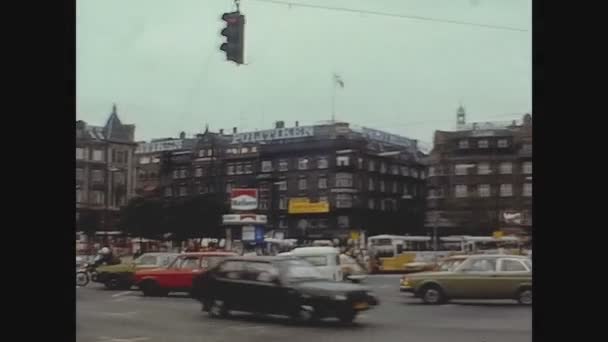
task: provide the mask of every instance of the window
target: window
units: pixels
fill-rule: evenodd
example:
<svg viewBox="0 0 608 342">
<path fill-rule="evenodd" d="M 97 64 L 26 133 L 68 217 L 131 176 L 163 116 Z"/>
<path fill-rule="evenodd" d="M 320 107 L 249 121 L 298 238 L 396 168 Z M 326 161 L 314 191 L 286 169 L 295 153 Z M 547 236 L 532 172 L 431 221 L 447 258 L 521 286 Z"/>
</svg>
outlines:
<svg viewBox="0 0 608 342">
<path fill-rule="evenodd" d="M 143 157 L 139 158 L 139 164 L 149 164 L 150 162 L 150 157 Z"/>
<path fill-rule="evenodd" d="M 252 174 L 253 172 L 253 166 L 251 162 L 248 162 L 244 164 L 244 173 L 247 174 Z"/>
<path fill-rule="evenodd" d="M 241 149 L 241 154 L 244 154 L 249 153 L 249 149 L 248 147 L 244 147 L 242 148 Z"/>
<path fill-rule="evenodd" d="M 317 267 L 320 266 L 327 266 L 327 261 L 328 257 L 324 255 L 319 255 L 321 256 L 304 256 L 301 258 L 305 260 L 308 262 L 312 265 Z"/>
<path fill-rule="evenodd" d="M 202 177 L 203 175 L 203 169 L 200 167 L 199 167 L 195 169 L 195 176 L 198 177 Z"/>
<path fill-rule="evenodd" d="M 482 139 L 484 140 L 478 140 L 478 147 L 481 148 L 487 148 L 489 147 L 489 143 L 488 140 Z"/>
<path fill-rule="evenodd" d="M 257 146 L 253 146 L 252 148 L 251 146 L 251 152 L 253 153 L 257 153 Z"/>
<path fill-rule="evenodd" d="M 463 267 L 469 271 L 478 272 L 495 272 L 496 270 L 496 260 L 494 259 L 472 259 L 471 263 L 467 266 Z"/>
<path fill-rule="evenodd" d="M 328 202 L 328 197 L 326 196 L 319 196 L 319 202 Z"/>
<path fill-rule="evenodd" d="M 233 186 L 233 182 L 227 182 L 226 185 L 226 193 L 231 193 Z"/>
<path fill-rule="evenodd" d="M 399 175 L 399 169 L 398 165 L 391 165 L 391 174 L 394 175 Z"/>
<path fill-rule="evenodd" d="M 431 177 L 435 175 L 435 167 L 431 166 L 430 168 L 429 166 L 428 172 L 428 176 Z"/>
<path fill-rule="evenodd" d="M 249 262 L 245 264 L 247 278 L 248 280 L 261 282 L 266 283 L 270 283 L 277 279 L 279 275 L 279 270 L 270 263 L 260 262 Z"/>
<path fill-rule="evenodd" d="M 369 160 L 368 163 L 368 171 L 372 172 L 375 171 L 375 161 L 373 160 Z"/>
<path fill-rule="evenodd" d="M 209 191 L 209 186 L 205 184 L 206 185 L 201 185 L 200 188 L 200 193 L 208 193 Z"/>
<path fill-rule="evenodd" d="M 459 143 L 459 148 L 461 149 L 465 149 L 469 148 L 469 141 L 467 140 L 460 140 Z"/>
<path fill-rule="evenodd" d="M 478 193 L 479 197 L 490 197 L 490 185 L 488 184 L 479 184 L 478 187 Z"/>
<path fill-rule="evenodd" d="M 508 147 L 508 140 L 506 139 L 499 139 L 498 142 L 498 147 L 500 148 L 504 148 Z"/>
<path fill-rule="evenodd" d="M 241 163 L 237 164 L 236 165 L 235 170 L 237 175 L 240 175 L 244 173 L 244 169 L 243 164 L 239 164 Z"/>
<path fill-rule="evenodd" d="M 326 189 L 327 187 L 327 177 L 325 176 L 320 176 L 318 179 L 318 188 L 321 189 Z"/>
<path fill-rule="evenodd" d="M 231 279 L 239 279 L 244 276 L 245 264 L 243 261 L 238 261 L 227 261 L 223 263 L 219 267 L 217 272 L 219 276 Z"/>
<path fill-rule="evenodd" d="M 409 171 L 408 167 L 404 166 L 400 166 L 401 175 L 404 176 L 409 176 Z"/>
<path fill-rule="evenodd" d="M 380 173 L 386 173 L 387 169 L 387 167 L 385 162 L 381 162 L 380 165 Z"/>
<path fill-rule="evenodd" d="M 456 185 L 455 188 L 455 197 L 460 198 L 462 198 L 467 197 L 468 193 L 467 185 Z"/>
<path fill-rule="evenodd" d="M 261 166 L 262 172 L 272 172 L 272 161 L 268 160 L 266 161 L 262 161 Z"/>
<path fill-rule="evenodd" d="M 92 181 L 95 183 L 103 183 L 104 181 L 104 174 L 102 170 L 92 170 Z"/>
<path fill-rule="evenodd" d="M 171 197 L 172 195 L 172 189 L 170 187 L 166 187 L 164 191 L 164 195 L 167 197 Z"/>
<path fill-rule="evenodd" d="M 412 177 L 417 178 L 419 177 L 419 173 L 417 169 L 412 168 L 410 172 Z"/>
<path fill-rule="evenodd" d="M 206 153 L 208 157 L 209 157 L 213 156 L 214 152 L 213 154 L 213 149 L 207 149 Z"/>
<path fill-rule="evenodd" d="M 336 158 L 336 162 L 337 166 L 349 166 L 350 158 L 350 156 L 339 156 Z"/>
<path fill-rule="evenodd" d="M 280 219 L 279 220 L 279 228 L 287 228 L 288 226 L 287 220 L 283 218 L 282 218 Z"/>
<path fill-rule="evenodd" d="M 103 151 L 101 150 L 93 150 L 93 158 L 91 158 L 95 161 L 102 161 L 104 160 L 103 155 Z"/>
<path fill-rule="evenodd" d="M 523 263 L 518 260 L 508 259 L 502 259 L 501 262 L 501 267 L 500 271 L 505 272 L 527 272 L 527 268 L 525 267 Z"/>
<path fill-rule="evenodd" d="M 362 158 L 358 158 L 358 169 L 363 169 L 363 165 L 364 159 Z"/>
<path fill-rule="evenodd" d="M 380 185 L 380 192 L 385 192 L 385 183 L 382 179 L 379 183 Z"/>
<path fill-rule="evenodd" d="M 512 163 L 510 162 L 501 162 L 500 165 L 499 170 L 500 174 L 511 174 L 512 172 Z"/>
<path fill-rule="evenodd" d="M 85 151 L 87 151 L 83 148 L 77 147 L 76 150 L 76 159 L 80 160 L 84 160 L 85 158 Z"/>
<path fill-rule="evenodd" d="M 179 177 L 179 170 L 173 170 L 172 178 L 174 179 L 178 179 Z"/>
<path fill-rule="evenodd" d="M 508 197 L 512 196 L 512 184 L 501 184 L 500 187 L 500 196 L 503 197 Z"/>
<path fill-rule="evenodd" d="M 374 199 L 370 198 L 369 200 L 368 198 L 368 208 L 370 209 L 374 209 L 375 207 L 375 203 Z"/>
<path fill-rule="evenodd" d="M 392 192 L 394 193 L 398 193 L 398 184 L 395 180 L 395 182 L 393 182 L 392 187 Z"/>
<path fill-rule="evenodd" d="M 522 167 L 522 173 L 525 174 L 532 174 L 532 162 L 523 162 Z"/>
<path fill-rule="evenodd" d="M 323 218 L 321 219 L 319 219 L 318 224 L 318 228 L 328 228 L 328 220 Z"/>
<path fill-rule="evenodd" d="M 152 163 L 160 163 L 160 158 L 156 157 L 152 157 Z"/>
<path fill-rule="evenodd" d="M 179 189 L 179 196 L 186 196 L 187 194 L 187 187 L 185 186 L 180 186 Z"/>
<path fill-rule="evenodd" d="M 194 269 L 199 268 L 200 262 L 199 258 L 197 257 L 186 257 L 182 258 L 178 258 L 174 264 L 174 268 L 185 269 Z"/>
<path fill-rule="evenodd" d="M 352 187 L 353 185 L 353 175 L 349 173 L 337 173 L 336 175 L 336 179 L 335 186 L 338 187 Z"/>
<path fill-rule="evenodd" d="M 337 223 L 338 227 L 341 228 L 348 228 L 349 224 L 349 220 L 348 216 L 338 216 Z"/>
<path fill-rule="evenodd" d="M 522 152 L 529 153 L 533 152 L 532 151 L 532 144 L 523 144 L 522 148 Z"/>
<path fill-rule="evenodd" d="M 405 183 L 403 185 L 403 193 L 404 195 L 408 195 L 409 194 L 408 189 L 408 185 L 409 184 Z"/>
<path fill-rule="evenodd" d="M 336 194 L 336 207 L 339 208 L 351 208 L 353 203 L 353 199 L 351 194 Z"/>
<path fill-rule="evenodd" d="M 301 190 L 306 190 L 307 188 L 307 179 L 305 178 L 302 178 L 298 179 L 298 189 Z"/>
<path fill-rule="evenodd" d="M 374 183 L 374 179 L 370 178 L 369 177 L 368 184 L 368 191 L 373 191 L 375 190 Z"/>
<path fill-rule="evenodd" d="M 283 181 L 278 182 L 278 186 L 280 191 L 286 191 L 287 189 L 287 180 L 283 180 Z"/>
<path fill-rule="evenodd" d="M 279 209 L 283 210 L 287 209 L 287 198 L 284 196 L 280 196 L 279 199 Z"/>
<path fill-rule="evenodd" d="M 326 157 L 319 157 L 319 159 L 317 161 L 317 168 L 321 169 L 325 169 L 328 168 L 328 158 Z"/>
<path fill-rule="evenodd" d="M 94 204 L 101 205 L 105 203 L 105 193 L 102 191 L 95 190 L 97 191 L 91 191 L 92 199 L 92 203 Z"/>
<path fill-rule="evenodd" d="M 299 158 L 298 161 L 298 169 L 301 170 L 307 170 L 308 168 L 309 159 L 307 158 Z"/>
<path fill-rule="evenodd" d="M 187 176 L 187 170 L 185 169 L 181 169 L 180 172 L 180 178 L 186 178 Z"/>
<path fill-rule="evenodd" d="M 524 183 L 523 186 L 523 190 L 522 192 L 523 196 L 527 197 L 531 197 L 532 195 L 532 183 Z"/>
<path fill-rule="evenodd" d="M 474 167 L 474 165 L 468 164 L 455 164 L 455 174 L 458 175 L 467 175 L 468 171 L 469 168 Z"/>
<path fill-rule="evenodd" d="M 281 159 L 283 160 L 279 160 L 279 171 L 288 171 L 288 160 L 286 159 Z"/>
<path fill-rule="evenodd" d="M 486 162 L 482 162 L 477 165 L 477 173 L 480 175 L 486 175 L 491 173 L 490 164 Z"/>
<path fill-rule="evenodd" d="M 385 201 L 381 199 L 379 202 L 380 202 L 380 210 L 385 211 L 386 209 L 386 205 Z"/>
<path fill-rule="evenodd" d="M 268 199 L 260 199 L 259 202 L 259 209 L 262 210 L 267 210 L 268 208 L 268 203 L 269 203 Z"/>
<path fill-rule="evenodd" d="M 199 151 L 199 157 L 205 157 L 206 153 L 206 150 L 202 149 L 200 150 Z"/>
<path fill-rule="evenodd" d="M 84 180 L 84 170 L 81 168 L 76 168 L 76 182 L 80 183 L 81 182 Z"/>
<path fill-rule="evenodd" d="M 78 189 L 76 189 L 76 203 L 81 203 L 82 201 L 82 190 Z"/>
</svg>

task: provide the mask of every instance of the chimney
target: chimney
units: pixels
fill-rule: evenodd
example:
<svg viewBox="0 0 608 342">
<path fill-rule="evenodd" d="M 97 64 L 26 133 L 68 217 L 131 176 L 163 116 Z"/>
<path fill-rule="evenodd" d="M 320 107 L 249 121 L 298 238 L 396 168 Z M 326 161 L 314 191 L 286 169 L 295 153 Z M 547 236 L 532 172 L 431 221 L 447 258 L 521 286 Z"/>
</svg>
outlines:
<svg viewBox="0 0 608 342">
<path fill-rule="evenodd" d="M 219 129 L 219 134 L 222 135 L 223 135 L 224 129 Z"/>
<path fill-rule="evenodd" d="M 236 134 L 237 132 L 237 127 L 233 127 L 233 134 Z"/>
<path fill-rule="evenodd" d="M 298 127 L 299 125 L 299 121 L 295 121 L 295 127 Z"/>
<path fill-rule="evenodd" d="M 284 121 L 276 121 L 275 123 L 275 127 L 276 129 L 283 128 L 284 128 Z"/>
<path fill-rule="evenodd" d="M 179 135 L 180 139 L 185 139 L 186 135 L 186 134 L 183 130 Z"/>
</svg>

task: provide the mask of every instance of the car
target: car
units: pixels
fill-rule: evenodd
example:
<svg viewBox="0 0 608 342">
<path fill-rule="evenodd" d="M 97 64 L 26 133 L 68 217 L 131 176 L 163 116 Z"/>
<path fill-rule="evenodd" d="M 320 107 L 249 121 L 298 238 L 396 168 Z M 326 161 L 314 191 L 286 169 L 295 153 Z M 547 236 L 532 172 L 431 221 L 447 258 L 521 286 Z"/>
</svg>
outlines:
<svg viewBox="0 0 608 342">
<path fill-rule="evenodd" d="M 134 283 L 134 277 L 137 270 L 160 268 L 166 267 L 180 254 L 176 253 L 145 253 L 132 262 L 106 266 L 101 266 L 97 268 L 97 276 L 95 281 L 104 284 L 109 290 L 120 289 L 129 289 Z"/>
<path fill-rule="evenodd" d="M 367 278 L 367 273 L 363 267 L 353 258 L 345 254 L 340 254 L 340 267 L 343 275 L 343 279 L 352 281 L 354 283 L 358 283 L 362 281 Z"/>
<path fill-rule="evenodd" d="M 308 262 L 317 268 L 320 273 L 327 279 L 337 281 L 341 281 L 345 279 L 340 264 L 340 253 L 337 248 L 324 246 L 315 246 L 313 247 L 298 247 L 286 253 L 278 254 L 281 256 L 292 256 L 300 258 Z"/>
<path fill-rule="evenodd" d="M 137 270 L 135 273 L 135 283 L 141 290 L 144 296 L 165 296 L 172 292 L 190 292 L 192 289 L 193 278 L 197 275 L 205 272 L 218 263 L 224 258 L 237 255 L 236 253 L 228 252 L 197 252 L 193 253 L 183 253 L 178 255 L 168 267 L 143 270 Z"/>
<path fill-rule="evenodd" d="M 446 259 L 438 271 L 417 273 L 404 276 L 400 282 L 400 291 L 411 293 L 420 298 L 427 304 L 440 304 L 452 299 L 513 299 L 524 305 L 532 305 L 532 260 L 524 256 L 508 255 L 471 255 L 454 257 Z"/>
<path fill-rule="evenodd" d="M 352 322 L 358 313 L 379 304 L 377 297 L 366 288 L 360 285 L 329 280 L 307 261 L 291 256 L 281 256 L 261 257 L 235 257 L 227 258 L 206 273 L 195 278 L 192 296 L 202 303 L 203 311 L 208 311 L 211 317 L 223 317 L 228 315 L 231 310 L 251 312 L 261 314 L 287 315 L 297 322 L 313 321 L 328 317 L 336 317 L 344 323 Z"/>
</svg>

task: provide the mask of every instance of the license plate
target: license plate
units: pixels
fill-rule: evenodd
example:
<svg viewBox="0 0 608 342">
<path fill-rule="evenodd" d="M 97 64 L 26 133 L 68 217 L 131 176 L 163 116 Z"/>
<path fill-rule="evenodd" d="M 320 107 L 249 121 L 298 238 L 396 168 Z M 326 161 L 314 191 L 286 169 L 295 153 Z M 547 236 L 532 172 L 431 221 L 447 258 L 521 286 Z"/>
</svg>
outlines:
<svg viewBox="0 0 608 342">
<path fill-rule="evenodd" d="M 367 309 L 369 305 L 367 305 L 369 304 L 365 302 L 361 302 L 359 303 L 355 303 L 353 306 L 354 309 Z"/>
</svg>

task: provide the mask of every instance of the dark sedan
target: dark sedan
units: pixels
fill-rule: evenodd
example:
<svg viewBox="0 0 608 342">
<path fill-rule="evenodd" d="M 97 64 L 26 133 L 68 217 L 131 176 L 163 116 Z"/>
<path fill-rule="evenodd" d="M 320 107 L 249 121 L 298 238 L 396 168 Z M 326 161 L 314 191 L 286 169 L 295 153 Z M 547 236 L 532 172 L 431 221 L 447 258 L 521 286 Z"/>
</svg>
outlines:
<svg viewBox="0 0 608 342">
<path fill-rule="evenodd" d="M 213 317 L 227 316 L 230 310 L 252 312 L 262 314 L 271 314 L 286 315 L 299 322 L 311 321 L 329 317 L 336 317 L 341 321 L 347 323 L 353 321 L 358 313 L 378 304 L 377 298 L 363 286 L 348 283 L 328 281 L 308 262 L 290 257 L 240 257 L 236 258 L 227 258 L 215 267 L 194 280 L 193 296 L 203 304 L 203 310 L 208 312 Z"/>
</svg>

